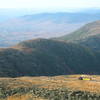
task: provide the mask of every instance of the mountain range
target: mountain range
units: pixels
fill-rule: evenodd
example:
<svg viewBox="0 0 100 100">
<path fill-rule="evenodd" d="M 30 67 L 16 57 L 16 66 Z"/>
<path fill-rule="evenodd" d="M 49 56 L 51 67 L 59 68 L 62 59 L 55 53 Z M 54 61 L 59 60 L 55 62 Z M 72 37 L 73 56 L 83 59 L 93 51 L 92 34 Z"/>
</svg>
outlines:
<svg viewBox="0 0 100 100">
<path fill-rule="evenodd" d="M 12 46 L 4 48 L 0 48 L 0 77 L 9 77 L 28 76 L 53 76 L 57 75 L 74 74 L 100 74 L 100 21 L 97 21 L 87 24 L 76 31 L 58 38 L 44 39 L 43 38 L 35 39 L 24 41 Z M 31 16 L 26 16 L 25 18 L 29 21 L 31 18 L 29 17 Z M 36 15 L 35 21 L 38 19 Z M 54 22 L 58 23 L 57 20 Z M 16 39 L 18 39 L 17 37 L 16 35 Z M 61 17 L 60 15 L 59 19 Z M 11 38 L 13 38 L 12 35 Z M 2 38 L 1 38 L 2 40 L 4 39 Z M 32 19 L 33 21 L 33 16 Z M 1 43 L 3 46 L 2 42 Z"/>
<path fill-rule="evenodd" d="M 47 38 L 58 37 L 73 32 L 81 27 L 87 23 L 93 21 L 98 20 L 100 19 L 100 15 L 99 10 L 95 11 L 91 11 L 86 10 L 88 11 L 78 12 L 69 12 L 71 13 L 66 12 L 48 13 L 32 14 L 19 17 L 8 20 L 1 23 L 0 24 L 0 47 L 6 47 L 14 45 L 22 41 L 27 40 L 34 38 Z"/>
</svg>

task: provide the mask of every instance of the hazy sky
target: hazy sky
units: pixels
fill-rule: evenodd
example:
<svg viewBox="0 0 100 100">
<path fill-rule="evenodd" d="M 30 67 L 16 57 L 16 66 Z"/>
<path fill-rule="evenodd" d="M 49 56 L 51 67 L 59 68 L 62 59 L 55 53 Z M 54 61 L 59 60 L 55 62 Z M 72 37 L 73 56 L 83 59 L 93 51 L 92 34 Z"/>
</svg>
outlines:
<svg viewBox="0 0 100 100">
<path fill-rule="evenodd" d="M 0 0 L 0 8 L 27 8 L 42 9 L 65 9 L 76 8 L 74 9 L 81 8 L 92 8 L 90 7 L 94 8 L 98 8 L 99 7 L 100 9 L 100 0 Z"/>
</svg>

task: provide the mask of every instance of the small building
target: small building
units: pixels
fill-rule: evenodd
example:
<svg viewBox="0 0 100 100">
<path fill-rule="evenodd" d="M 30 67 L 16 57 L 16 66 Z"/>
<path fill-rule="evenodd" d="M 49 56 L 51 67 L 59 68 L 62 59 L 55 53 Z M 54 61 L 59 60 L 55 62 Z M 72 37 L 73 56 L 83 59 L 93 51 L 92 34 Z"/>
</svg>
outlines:
<svg viewBox="0 0 100 100">
<path fill-rule="evenodd" d="M 79 80 L 85 80 L 89 81 L 93 79 L 89 77 L 81 77 L 83 76 L 79 77 Z"/>
</svg>

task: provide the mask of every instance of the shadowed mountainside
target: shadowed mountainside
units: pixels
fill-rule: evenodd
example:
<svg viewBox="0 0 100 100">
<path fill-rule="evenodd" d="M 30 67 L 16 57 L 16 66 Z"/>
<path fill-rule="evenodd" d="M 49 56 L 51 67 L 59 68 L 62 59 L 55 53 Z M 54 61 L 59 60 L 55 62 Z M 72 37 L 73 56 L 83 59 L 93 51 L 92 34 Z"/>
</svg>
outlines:
<svg viewBox="0 0 100 100">
<path fill-rule="evenodd" d="M 10 48 L 0 49 L 0 76 L 9 76 L 13 77 L 20 76 L 47 76 L 57 75 L 72 74 L 89 73 L 96 74 L 100 74 L 100 70 L 99 65 L 100 67 L 99 56 L 100 58 L 99 54 L 95 53 L 88 49 L 83 47 L 76 44 L 60 42 L 59 41 L 44 39 L 35 39 L 37 40 L 24 41 L 15 46 Z"/>
</svg>

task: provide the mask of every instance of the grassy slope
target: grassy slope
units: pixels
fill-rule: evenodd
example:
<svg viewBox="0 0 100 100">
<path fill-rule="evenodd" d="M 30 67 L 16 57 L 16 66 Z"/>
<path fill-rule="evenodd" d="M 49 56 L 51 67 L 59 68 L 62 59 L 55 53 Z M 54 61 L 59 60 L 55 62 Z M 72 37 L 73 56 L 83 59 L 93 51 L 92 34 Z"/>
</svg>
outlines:
<svg viewBox="0 0 100 100">
<path fill-rule="evenodd" d="M 100 44 L 99 46 L 100 42 L 100 21 L 95 21 L 97 22 L 90 23 L 88 24 L 76 31 L 71 34 L 58 38 L 58 40 L 63 40 L 67 42 L 79 43 L 80 44 L 87 47 L 91 48 L 93 50 L 100 51 Z"/>
<path fill-rule="evenodd" d="M 92 36 L 99 35 L 100 35 L 100 21 L 95 21 L 97 22 L 94 22 L 87 24 L 78 30 L 68 35 L 61 37 L 59 38 L 66 41 L 72 41 L 84 39 Z"/>
<path fill-rule="evenodd" d="M 55 75 L 73 74 L 77 73 L 79 74 L 82 73 L 93 73 L 98 74 L 100 73 L 99 68 L 100 63 L 99 62 L 97 54 L 93 52 L 88 49 L 78 45 L 69 43 L 60 42 L 52 40 L 42 39 L 35 39 L 37 40 L 32 40 L 23 42 L 15 46 L 15 47 L 3 49 L 0 50 L 0 76 L 9 76 L 13 77 L 20 76 L 39 76 L 48 75 L 46 76 Z"/>
</svg>

